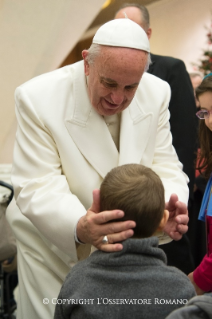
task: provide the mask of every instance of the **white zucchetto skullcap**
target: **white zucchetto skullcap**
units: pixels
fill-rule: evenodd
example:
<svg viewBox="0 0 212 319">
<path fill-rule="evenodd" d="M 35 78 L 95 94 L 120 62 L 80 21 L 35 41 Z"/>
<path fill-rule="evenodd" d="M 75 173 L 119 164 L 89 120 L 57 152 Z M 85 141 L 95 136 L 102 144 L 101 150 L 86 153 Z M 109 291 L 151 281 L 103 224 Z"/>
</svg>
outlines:
<svg viewBox="0 0 212 319">
<path fill-rule="evenodd" d="M 118 19 L 112 20 L 106 23 L 99 28 L 96 33 L 93 39 L 92 43 L 108 46 L 112 46 L 132 48 L 142 50 L 150 53 L 150 48 L 149 41 L 147 35 L 143 29 L 139 25 L 133 21 L 127 18 L 122 19 Z"/>
</svg>

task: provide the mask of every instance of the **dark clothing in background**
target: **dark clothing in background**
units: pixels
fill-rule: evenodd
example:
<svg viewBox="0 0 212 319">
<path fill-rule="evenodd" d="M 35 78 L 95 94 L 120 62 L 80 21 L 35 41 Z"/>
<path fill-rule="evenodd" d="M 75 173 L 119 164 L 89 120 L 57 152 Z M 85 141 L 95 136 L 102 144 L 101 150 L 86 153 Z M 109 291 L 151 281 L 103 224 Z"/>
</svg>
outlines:
<svg viewBox="0 0 212 319">
<path fill-rule="evenodd" d="M 173 138 L 173 145 L 175 148 L 180 161 L 183 165 L 183 170 L 188 176 L 190 181 L 189 184 L 190 195 L 193 199 L 193 191 L 195 175 L 195 168 L 194 164 L 196 151 L 197 151 L 196 138 L 197 134 L 196 130 L 196 107 L 192 85 L 184 64 L 181 60 L 170 57 L 168 57 L 151 54 L 152 63 L 149 68 L 148 72 L 168 82 L 171 88 L 171 98 L 169 106 L 171 131 Z"/>
<path fill-rule="evenodd" d="M 186 70 L 184 62 L 175 58 L 151 54 L 152 63 L 149 68 L 148 72 L 168 82 L 171 88 L 171 98 L 169 106 L 171 131 L 173 138 L 173 143 L 180 161 L 183 165 L 183 170 L 188 176 L 190 181 L 188 185 L 190 193 L 188 206 L 189 212 L 189 217 L 192 221 L 191 225 L 195 224 L 195 221 L 193 222 L 192 210 L 193 206 L 193 192 L 195 176 L 195 160 L 197 148 L 197 144 L 196 111 L 196 107 L 193 90 L 189 75 Z M 187 235 L 184 235 L 180 241 L 173 241 L 168 244 L 159 246 L 167 253 L 168 265 L 173 265 L 185 272 L 187 274 L 195 269 L 192 253 L 192 243 Z M 191 228 L 190 232 L 193 236 L 193 231 Z"/>
</svg>

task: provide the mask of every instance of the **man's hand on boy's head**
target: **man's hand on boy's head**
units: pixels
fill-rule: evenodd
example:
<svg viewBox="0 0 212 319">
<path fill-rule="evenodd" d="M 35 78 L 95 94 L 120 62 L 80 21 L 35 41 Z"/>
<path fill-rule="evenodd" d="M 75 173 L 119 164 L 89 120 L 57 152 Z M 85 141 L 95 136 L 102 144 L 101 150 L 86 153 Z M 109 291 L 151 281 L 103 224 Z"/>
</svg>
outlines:
<svg viewBox="0 0 212 319">
<path fill-rule="evenodd" d="M 88 243 L 93 245 L 100 250 L 107 252 L 120 251 L 123 247 L 120 242 L 128 238 L 133 236 L 133 229 L 137 224 L 133 221 L 128 221 L 114 222 L 107 223 L 109 221 L 123 217 L 124 214 L 123 211 L 117 210 L 100 212 L 100 206 L 99 204 L 100 194 L 99 190 L 93 190 L 93 201 L 92 205 L 88 210 L 85 216 L 81 217 L 77 225 L 77 236 L 79 240 L 83 243 Z M 105 235 L 109 239 L 107 244 L 103 243 L 102 240 Z"/>
<path fill-rule="evenodd" d="M 165 207 L 169 212 L 169 218 L 164 228 L 164 232 L 168 234 L 172 239 L 176 240 L 180 240 L 182 237 L 182 235 L 186 233 L 188 229 L 188 222 L 189 220 L 187 207 L 185 203 L 181 202 L 178 200 L 178 196 L 176 194 L 172 194 L 170 198 L 168 203 L 166 203 Z"/>
</svg>

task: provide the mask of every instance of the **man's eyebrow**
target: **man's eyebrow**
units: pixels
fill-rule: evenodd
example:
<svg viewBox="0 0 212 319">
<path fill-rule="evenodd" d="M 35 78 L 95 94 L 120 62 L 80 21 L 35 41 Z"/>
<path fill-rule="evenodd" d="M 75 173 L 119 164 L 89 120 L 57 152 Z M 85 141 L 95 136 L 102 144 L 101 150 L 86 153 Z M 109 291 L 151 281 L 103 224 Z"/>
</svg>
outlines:
<svg viewBox="0 0 212 319">
<path fill-rule="evenodd" d="M 105 81 L 109 83 L 117 83 L 117 82 L 110 78 L 106 78 L 102 76 L 100 76 L 100 80 L 103 81 Z"/>
<path fill-rule="evenodd" d="M 104 81 L 108 83 L 115 84 L 116 84 L 118 83 L 114 80 L 110 78 L 106 78 L 102 76 L 100 76 L 100 80 L 101 82 Z M 132 87 L 140 85 L 139 84 L 139 82 L 138 82 L 131 84 L 127 85 L 128 87 Z"/>
</svg>

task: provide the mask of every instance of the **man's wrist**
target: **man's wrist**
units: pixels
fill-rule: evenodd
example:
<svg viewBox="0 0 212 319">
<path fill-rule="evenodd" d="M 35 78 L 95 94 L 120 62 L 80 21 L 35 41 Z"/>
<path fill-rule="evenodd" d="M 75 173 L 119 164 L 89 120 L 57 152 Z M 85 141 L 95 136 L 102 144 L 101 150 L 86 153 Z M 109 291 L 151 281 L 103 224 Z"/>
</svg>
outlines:
<svg viewBox="0 0 212 319">
<path fill-rule="evenodd" d="M 77 227 L 80 219 L 82 218 L 80 216 L 79 220 L 78 219 L 76 226 L 75 224 L 74 235 L 75 242 L 79 244 L 83 245 L 86 243 L 81 242 L 78 237 L 77 234 Z"/>
</svg>

